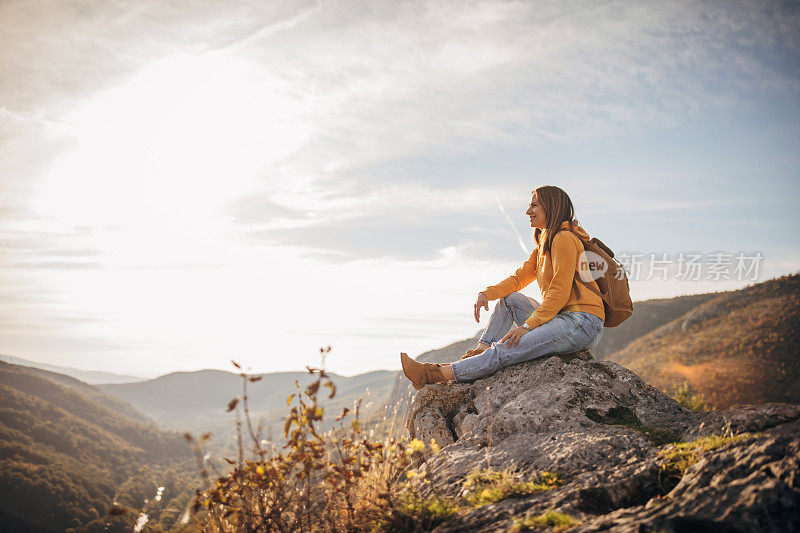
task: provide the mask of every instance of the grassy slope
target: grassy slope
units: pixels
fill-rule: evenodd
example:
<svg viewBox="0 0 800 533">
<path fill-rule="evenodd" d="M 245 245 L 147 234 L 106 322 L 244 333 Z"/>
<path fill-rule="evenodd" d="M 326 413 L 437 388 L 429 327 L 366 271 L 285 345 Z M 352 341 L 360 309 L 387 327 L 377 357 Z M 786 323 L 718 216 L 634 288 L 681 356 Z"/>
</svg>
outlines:
<svg viewBox="0 0 800 533">
<path fill-rule="evenodd" d="M 623 349 L 635 340 L 678 318 L 699 306 L 717 297 L 722 293 L 707 293 L 705 294 L 691 295 L 662 299 L 654 299 L 634 303 L 634 314 L 627 320 L 617 327 L 604 329 L 603 336 L 600 342 L 592 351 L 596 359 L 608 359 L 613 353 Z"/>
<path fill-rule="evenodd" d="M 634 371 L 655 386 L 669 390 L 687 380 L 693 389 L 718 408 L 741 404 L 782 401 L 800 403 L 800 387 L 796 378 L 800 373 L 800 274 L 770 280 L 741 290 L 722 293 L 691 311 L 633 342 L 609 357 Z"/>
</svg>

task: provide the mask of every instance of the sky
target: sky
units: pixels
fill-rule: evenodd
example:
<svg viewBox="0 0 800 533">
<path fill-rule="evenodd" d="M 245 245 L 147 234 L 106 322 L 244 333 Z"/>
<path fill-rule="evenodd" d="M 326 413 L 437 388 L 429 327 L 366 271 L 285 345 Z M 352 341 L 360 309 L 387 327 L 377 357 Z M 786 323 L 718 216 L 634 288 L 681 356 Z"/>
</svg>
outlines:
<svg viewBox="0 0 800 533">
<path fill-rule="evenodd" d="M 513 273 L 529 255 L 532 232 L 525 211 L 536 186 L 557 184 L 571 196 L 581 225 L 629 261 L 633 300 L 733 289 L 800 270 L 800 3 L 761 1 L 495 1 L 459 2 L 195 0 L 175 1 L 3 0 L 0 4 L 0 353 L 39 362 L 145 376 L 206 368 L 232 369 L 231 358 L 257 372 L 296 370 L 319 363 L 319 347 L 332 345 L 326 367 L 347 376 L 375 369 L 398 369 L 400 351 L 413 356 L 473 335 L 486 324 L 471 317 L 477 292 Z M 689 255 L 701 271 L 678 270 Z M 540 300 L 535 282 L 522 292 Z"/>
</svg>

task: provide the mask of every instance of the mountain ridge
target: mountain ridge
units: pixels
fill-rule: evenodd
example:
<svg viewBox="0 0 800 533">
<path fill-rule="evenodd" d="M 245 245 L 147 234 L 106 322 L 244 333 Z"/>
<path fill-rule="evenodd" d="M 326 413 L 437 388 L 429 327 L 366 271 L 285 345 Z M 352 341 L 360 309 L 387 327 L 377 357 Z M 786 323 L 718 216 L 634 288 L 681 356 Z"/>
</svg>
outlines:
<svg viewBox="0 0 800 533">
<path fill-rule="evenodd" d="M 226 450 L 230 448 L 235 431 L 234 415 L 226 410 L 229 401 L 242 395 L 242 379 L 239 373 L 213 369 L 205 369 L 198 371 L 179 371 L 137 383 L 97 385 L 99 389 L 133 406 L 154 420 L 163 428 L 202 433 L 211 432 L 213 444 Z M 254 423 L 258 422 L 264 427 L 266 440 L 271 441 L 271 434 L 277 435 L 286 417 L 286 397 L 297 392 L 296 381 L 304 388 L 310 375 L 305 372 L 247 373 L 249 377 L 261 377 L 259 381 L 247 383 L 249 409 Z M 344 408 L 352 409 L 361 398 L 361 412 L 365 420 L 381 409 L 394 384 L 396 371 L 376 370 L 349 377 L 328 373 L 337 388 L 337 395 L 326 403 L 327 412 L 338 414 Z"/>
<path fill-rule="evenodd" d="M 103 383 L 123 383 L 148 379 L 143 377 L 101 371 L 80 369 L 76 368 L 37 362 L 14 356 L 4 354 L 0 354 L 0 361 L 21 366 L 36 368 L 73 377 L 91 385 Z"/>
</svg>

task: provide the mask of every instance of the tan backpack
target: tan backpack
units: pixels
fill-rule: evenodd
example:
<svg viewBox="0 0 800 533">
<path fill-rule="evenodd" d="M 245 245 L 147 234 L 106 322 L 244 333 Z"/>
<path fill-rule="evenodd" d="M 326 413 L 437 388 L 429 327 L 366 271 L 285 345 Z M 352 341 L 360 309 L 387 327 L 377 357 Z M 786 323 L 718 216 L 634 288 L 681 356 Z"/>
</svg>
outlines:
<svg viewBox="0 0 800 533">
<path fill-rule="evenodd" d="M 616 327 L 632 315 L 633 307 L 627 275 L 624 267 L 614 259 L 614 252 L 597 238 L 591 238 L 588 242 L 581 239 L 584 247 L 587 260 L 586 264 L 591 272 L 583 273 L 587 279 L 581 276 L 580 269 L 584 262 L 580 260 L 573 283 L 577 292 L 577 285 L 576 280 L 578 280 L 603 300 L 605 313 L 604 327 Z M 592 278 L 599 288 L 599 293 L 588 283 Z M 605 264 L 605 269 L 602 275 L 598 275 L 594 271 L 603 269 Z"/>
</svg>

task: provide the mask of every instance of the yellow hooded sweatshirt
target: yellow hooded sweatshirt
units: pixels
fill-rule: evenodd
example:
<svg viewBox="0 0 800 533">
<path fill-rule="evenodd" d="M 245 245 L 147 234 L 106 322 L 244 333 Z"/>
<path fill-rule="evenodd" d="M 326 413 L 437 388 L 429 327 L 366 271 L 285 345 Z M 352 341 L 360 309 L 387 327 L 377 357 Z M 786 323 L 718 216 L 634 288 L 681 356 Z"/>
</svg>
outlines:
<svg viewBox="0 0 800 533">
<path fill-rule="evenodd" d="M 574 223 L 573 231 L 569 231 L 569 222 L 565 221 L 553 239 L 550 253 L 539 255 L 539 248 L 545 244 L 546 230 L 541 232 L 540 241 L 528 259 L 514 274 L 497 284 L 486 288 L 483 292 L 489 300 L 500 299 L 527 286 L 536 279 L 541 290 L 543 301 L 526 322 L 532 329 L 550 320 L 560 311 L 578 311 L 587 312 L 605 320 L 603 300 L 578 280 L 577 285 L 580 296 L 576 298 L 572 282 L 577 272 L 580 256 L 585 251 L 581 240 L 588 241 L 590 237 L 582 227 Z M 591 280 L 590 285 L 599 292 L 596 282 Z"/>
</svg>

